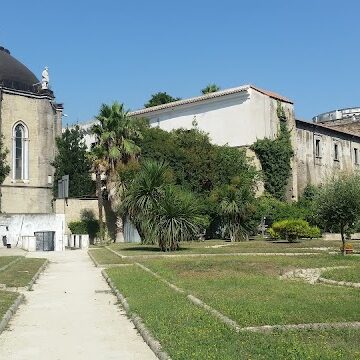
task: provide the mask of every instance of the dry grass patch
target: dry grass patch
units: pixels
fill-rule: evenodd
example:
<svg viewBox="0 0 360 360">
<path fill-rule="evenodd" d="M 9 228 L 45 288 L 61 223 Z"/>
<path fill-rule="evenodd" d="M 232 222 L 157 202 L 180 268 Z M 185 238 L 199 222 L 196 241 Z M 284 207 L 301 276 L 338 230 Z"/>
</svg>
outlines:
<svg viewBox="0 0 360 360">
<path fill-rule="evenodd" d="M 19 261 L 13 264 L 4 271 L 0 272 L 0 284 L 4 284 L 8 287 L 23 287 L 28 285 L 34 276 L 45 262 L 47 259 L 31 258 L 24 258 Z"/>
</svg>

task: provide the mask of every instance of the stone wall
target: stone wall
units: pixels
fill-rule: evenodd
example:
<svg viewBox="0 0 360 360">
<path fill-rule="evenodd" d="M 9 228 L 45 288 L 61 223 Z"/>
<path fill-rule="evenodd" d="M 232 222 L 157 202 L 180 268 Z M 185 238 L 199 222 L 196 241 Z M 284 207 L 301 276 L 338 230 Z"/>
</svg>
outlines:
<svg viewBox="0 0 360 360">
<path fill-rule="evenodd" d="M 97 199 L 79 199 L 71 198 L 66 201 L 63 199 L 57 199 L 54 202 L 54 209 L 56 214 L 65 214 L 65 234 L 72 234 L 68 227 L 69 222 L 78 221 L 81 219 L 81 214 L 86 211 L 93 213 L 94 217 L 98 220 L 98 204 Z"/>
<path fill-rule="evenodd" d="M 360 169 L 359 160 L 360 162 L 360 137 L 351 135 L 337 130 L 320 125 L 297 120 L 297 139 L 296 154 L 298 187 L 299 193 L 302 193 L 307 184 L 320 185 L 324 183 L 333 176 L 340 173 L 350 173 Z M 335 158 L 335 145 L 337 145 L 338 159 Z M 355 160 L 355 148 L 357 150 L 358 164 Z M 316 155 L 316 144 L 318 141 L 319 153 Z"/>
<path fill-rule="evenodd" d="M 99 219 L 98 208 L 98 204 L 97 199 L 81 199 L 71 198 L 66 200 L 66 203 L 64 199 L 56 199 L 54 202 L 54 210 L 56 214 L 65 214 L 65 234 L 69 235 L 71 232 L 69 228 L 68 229 L 68 224 L 73 221 L 77 221 L 81 220 L 81 216 L 84 211 L 89 211 L 94 215 L 95 219 Z M 116 216 L 111 209 L 109 201 L 104 200 L 103 207 L 103 219 L 106 224 L 110 238 L 113 240 L 117 239 L 123 241 L 122 233 L 118 230 L 117 225 L 117 220 Z"/>
<path fill-rule="evenodd" d="M 10 175 L 6 178 L 2 187 L 3 196 L 1 204 L 1 211 L 7 213 L 52 213 L 51 201 L 52 197 L 51 193 L 54 170 L 51 164 L 54 159 L 56 146 L 55 145 L 55 138 L 58 126 L 58 117 L 54 108 L 51 102 L 52 98 L 45 96 L 38 96 L 30 94 L 13 91 L 2 90 L 1 111 L 1 131 L 4 136 L 4 145 L 9 151 L 7 161 L 11 168 Z M 13 134 L 14 124 L 21 122 L 28 128 L 28 140 L 26 141 L 28 145 L 28 179 L 20 180 L 15 180 L 13 162 L 14 155 L 13 142 Z"/>
</svg>

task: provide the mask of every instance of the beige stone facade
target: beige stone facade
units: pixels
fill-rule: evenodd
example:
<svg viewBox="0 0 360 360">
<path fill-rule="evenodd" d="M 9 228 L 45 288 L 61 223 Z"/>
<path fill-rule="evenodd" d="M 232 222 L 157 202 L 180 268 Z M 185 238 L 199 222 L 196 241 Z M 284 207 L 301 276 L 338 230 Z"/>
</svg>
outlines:
<svg viewBox="0 0 360 360">
<path fill-rule="evenodd" d="M 98 203 L 97 199 L 78 199 L 73 198 L 65 200 L 61 199 L 57 199 L 54 203 L 54 209 L 56 214 L 65 214 L 65 234 L 72 234 L 68 227 L 68 223 L 75 221 L 79 221 L 84 211 L 87 211 L 92 213 L 97 220 L 98 218 Z M 105 214 L 105 211 L 102 212 Z"/>
<path fill-rule="evenodd" d="M 1 132 L 4 137 L 4 145 L 9 151 L 7 160 L 11 170 L 1 187 L 1 211 L 7 213 L 52 213 L 52 186 L 54 170 L 51 164 L 55 156 L 55 137 L 60 134 L 61 124 L 61 111 L 55 103 L 52 93 L 36 94 L 6 88 L 0 90 L 0 114 Z M 23 172 L 27 174 L 18 179 L 15 175 L 15 147 L 14 130 L 17 124 L 21 124 L 26 130 L 26 136 L 23 142 Z"/>
</svg>

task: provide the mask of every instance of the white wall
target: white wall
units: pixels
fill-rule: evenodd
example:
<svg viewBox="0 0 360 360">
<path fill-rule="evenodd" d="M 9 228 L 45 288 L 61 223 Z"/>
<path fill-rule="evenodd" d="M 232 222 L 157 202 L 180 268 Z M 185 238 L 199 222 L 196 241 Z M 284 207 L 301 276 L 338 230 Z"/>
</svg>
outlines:
<svg viewBox="0 0 360 360">
<path fill-rule="evenodd" d="M 198 128 L 208 133 L 212 142 L 219 145 L 228 145 L 234 147 L 251 145 L 259 138 L 261 139 L 265 137 L 273 138 L 276 133 L 276 124 L 272 123 L 272 113 L 270 105 L 273 100 L 266 96 L 250 88 L 242 92 L 211 99 L 197 103 L 188 104 L 144 114 L 145 117 L 149 119 L 152 126 L 158 126 L 167 131 L 180 128 L 191 129 L 195 120 Z"/>
<path fill-rule="evenodd" d="M 33 237 L 35 232 L 48 231 L 55 231 L 55 251 L 60 251 L 64 250 L 64 236 L 65 216 L 62 214 L 22 214 L 6 215 L 2 214 L 0 217 L 0 241 L 2 238 L 2 236 L 6 235 L 8 239 L 8 243 L 10 243 L 12 247 L 22 247 L 22 237 Z M 2 246 L 2 240 L 0 242 L 0 246 Z M 8 226 L 8 232 L 6 229 Z"/>
</svg>

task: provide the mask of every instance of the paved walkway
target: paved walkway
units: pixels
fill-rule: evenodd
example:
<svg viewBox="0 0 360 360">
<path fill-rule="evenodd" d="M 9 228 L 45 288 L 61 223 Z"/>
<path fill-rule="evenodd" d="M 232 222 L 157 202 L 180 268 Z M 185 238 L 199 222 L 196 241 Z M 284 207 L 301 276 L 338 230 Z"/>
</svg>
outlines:
<svg viewBox="0 0 360 360">
<path fill-rule="evenodd" d="M 154 354 L 137 333 L 132 324 L 116 304 L 116 299 L 109 291 L 108 287 L 101 274 L 100 269 L 94 267 L 86 252 L 78 250 L 59 253 L 37 253 L 31 256 L 46 256 L 51 262 L 34 287 L 34 291 L 26 292 L 26 304 L 22 305 L 10 323 L 9 329 L 0 335 L 0 359 L 19 360 L 60 360 L 95 359 L 99 360 L 116 359 L 126 360 L 131 359 L 138 360 L 156 359 Z"/>
</svg>

